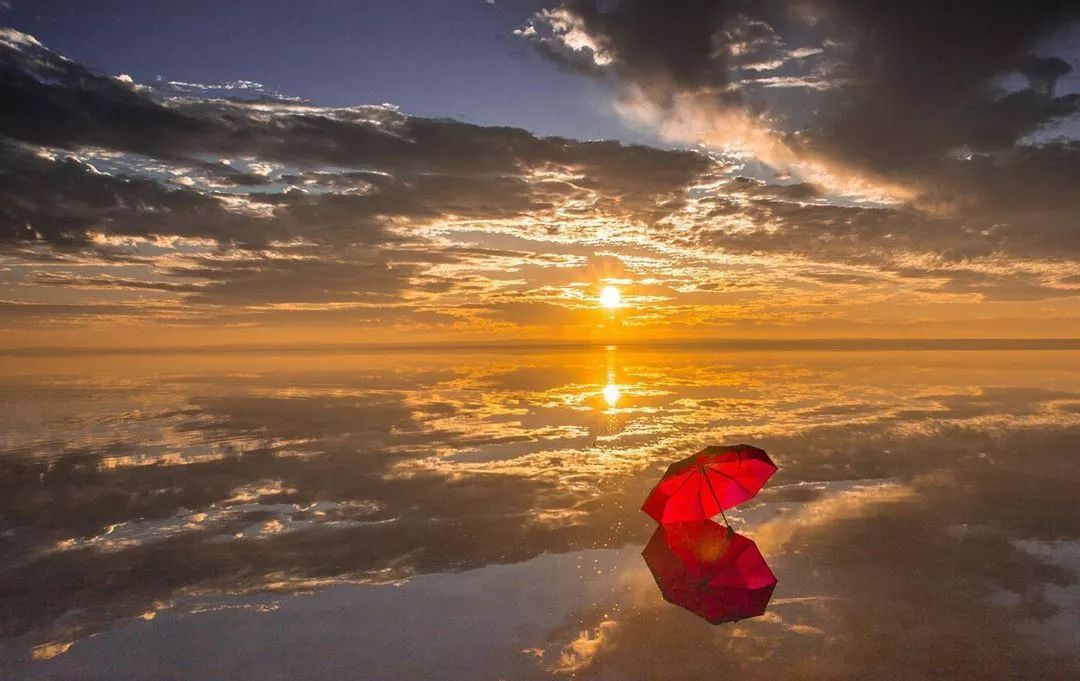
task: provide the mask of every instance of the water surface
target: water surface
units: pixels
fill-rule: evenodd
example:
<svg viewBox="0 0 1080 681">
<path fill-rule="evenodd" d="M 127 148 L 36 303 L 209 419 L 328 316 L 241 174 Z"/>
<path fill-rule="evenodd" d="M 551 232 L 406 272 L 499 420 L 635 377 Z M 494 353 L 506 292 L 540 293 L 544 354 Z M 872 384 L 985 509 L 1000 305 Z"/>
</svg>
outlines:
<svg viewBox="0 0 1080 681">
<path fill-rule="evenodd" d="M 750 678 L 1065 678 L 1075 675 L 1080 636 L 1080 351 L 774 352 L 598 348 L 555 351 L 175 354 L 0 358 L 0 671 L 5 678 L 500 679 L 715 679 L 734 672 Z M 655 524 L 637 508 L 666 465 L 712 443 L 765 447 L 781 469 L 756 500 L 727 514 L 735 528 L 755 541 L 780 580 L 765 616 L 715 627 L 664 601 L 639 553 Z"/>
</svg>

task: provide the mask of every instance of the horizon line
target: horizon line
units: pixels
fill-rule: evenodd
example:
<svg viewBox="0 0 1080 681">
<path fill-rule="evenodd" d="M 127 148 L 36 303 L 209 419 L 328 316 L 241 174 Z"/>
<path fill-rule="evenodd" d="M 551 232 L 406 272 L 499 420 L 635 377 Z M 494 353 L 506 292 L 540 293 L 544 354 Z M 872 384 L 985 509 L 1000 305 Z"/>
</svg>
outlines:
<svg viewBox="0 0 1080 681">
<path fill-rule="evenodd" d="M 1009 350 L 1080 350 L 1080 338 L 811 338 L 777 339 L 733 338 L 729 339 L 676 339 L 603 342 L 588 340 L 446 341 L 384 343 L 286 343 L 152 346 L 23 346 L 0 349 L 0 356 L 27 356 L 161 354 L 306 353 L 351 353 L 409 351 L 416 352 L 454 350 L 533 350 L 542 349 L 565 350 L 605 348 L 659 349 L 686 348 L 712 348 L 736 351 L 760 350 L 895 351 L 965 350 L 972 351 Z"/>
</svg>

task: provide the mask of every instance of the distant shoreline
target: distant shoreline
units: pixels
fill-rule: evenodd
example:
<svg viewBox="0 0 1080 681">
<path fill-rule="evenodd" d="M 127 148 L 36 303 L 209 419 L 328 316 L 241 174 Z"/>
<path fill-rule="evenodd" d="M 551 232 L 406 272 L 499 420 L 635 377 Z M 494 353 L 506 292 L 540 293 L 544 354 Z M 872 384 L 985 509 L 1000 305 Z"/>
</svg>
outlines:
<svg viewBox="0 0 1080 681">
<path fill-rule="evenodd" d="M 234 354 L 239 353 L 282 354 L 347 354 L 375 352 L 443 352 L 449 350 L 474 351 L 510 351 L 615 349 L 654 350 L 708 349 L 736 351 L 925 351 L 1080 350 L 1080 338 L 1032 339 L 934 339 L 732 339 L 716 340 L 698 339 L 612 342 L 580 341 L 491 341 L 407 343 L 272 344 L 191 346 L 67 347 L 21 347 L 0 349 L 0 357 L 19 357 L 89 355 Z"/>
</svg>

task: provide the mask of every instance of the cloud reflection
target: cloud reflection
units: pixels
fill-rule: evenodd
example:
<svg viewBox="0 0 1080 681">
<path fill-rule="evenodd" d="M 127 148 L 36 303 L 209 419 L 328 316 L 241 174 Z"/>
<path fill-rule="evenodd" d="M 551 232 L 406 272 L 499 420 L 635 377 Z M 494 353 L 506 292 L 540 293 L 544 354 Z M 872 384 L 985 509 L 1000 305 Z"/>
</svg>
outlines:
<svg viewBox="0 0 1080 681">
<path fill-rule="evenodd" d="M 668 460 L 713 441 L 752 440 L 774 454 L 782 470 L 754 502 L 730 516 L 766 552 L 781 583 L 772 609 L 735 648 L 799 650 L 790 637 L 839 636 L 862 628 L 887 639 L 898 634 L 885 623 L 904 621 L 908 644 L 931 645 L 918 628 L 935 601 L 972 618 L 998 645 L 1016 635 L 1006 618 L 1038 622 L 1071 602 L 1051 596 L 1076 580 L 1067 567 L 1049 565 L 1011 539 L 1047 542 L 1080 537 L 1072 506 L 1077 482 L 1067 454 L 1080 445 L 1080 380 L 1066 353 L 1010 353 L 989 364 L 984 353 L 799 353 L 720 355 L 708 353 L 601 350 L 555 353 L 292 356 L 224 355 L 97 359 L 94 363 L 45 358 L 1 363 L 3 452 L 0 456 L 0 631 L 13 659 L 28 659 L 32 647 L 79 641 L 122 622 L 173 609 L 193 594 L 225 604 L 246 594 L 295 592 L 336 583 L 404 583 L 420 574 L 461 572 L 554 554 L 642 545 L 652 525 L 636 508 Z M 634 586 L 613 622 L 588 636 L 588 666 L 652 669 L 632 653 L 666 621 L 689 647 L 695 635 L 672 615 L 656 615 L 657 598 Z M 828 600 L 859 595 L 876 602 L 869 612 Z M 996 606 L 984 601 L 989 591 L 1017 594 L 1016 605 Z M 942 622 L 962 639 L 976 630 L 951 615 Z M 611 384 L 621 390 L 617 409 L 597 394 Z M 862 638 L 842 643 L 854 657 L 867 655 Z M 1003 674 L 1022 662 L 998 652 Z M 792 667 L 808 675 L 815 670 L 808 659 Z"/>
</svg>

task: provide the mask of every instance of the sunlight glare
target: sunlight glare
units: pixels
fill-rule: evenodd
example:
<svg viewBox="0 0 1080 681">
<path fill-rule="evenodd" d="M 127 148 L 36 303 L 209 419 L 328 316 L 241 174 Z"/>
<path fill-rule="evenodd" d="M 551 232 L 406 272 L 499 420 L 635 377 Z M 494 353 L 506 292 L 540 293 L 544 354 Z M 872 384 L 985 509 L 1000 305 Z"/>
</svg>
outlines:
<svg viewBox="0 0 1080 681">
<path fill-rule="evenodd" d="M 621 303 L 621 295 L 618 289 L 613 286 L 607 286 L 601 291 L 600 298 L 600 302 L 603 307 L 611 309 L 619 307 Z"/>
<path fill-rule="evenodd" d="M 607 384 L 603 390 L 603 397 L 609 408 L 615 407 L 620 397 L 620 391 L 618 386 L 614 384 Z"/>
</svg>

